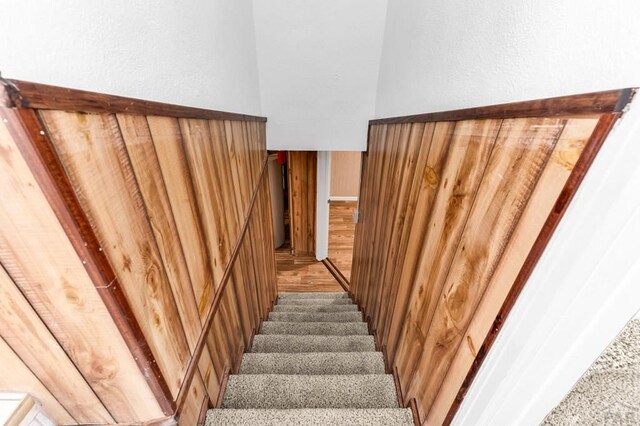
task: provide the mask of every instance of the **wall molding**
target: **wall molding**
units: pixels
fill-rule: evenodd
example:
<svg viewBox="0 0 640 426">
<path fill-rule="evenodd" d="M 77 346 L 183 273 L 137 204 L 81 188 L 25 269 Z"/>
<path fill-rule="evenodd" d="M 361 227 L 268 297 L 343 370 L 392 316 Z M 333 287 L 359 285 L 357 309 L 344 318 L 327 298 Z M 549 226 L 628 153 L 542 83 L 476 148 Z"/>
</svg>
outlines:
<svg viewBox="0 0 640 426">
<path fill-rule="evenodd" d="M 357 196 L 329 196 L 329 201 L 353 201 L 357 202 L 359 199 L 359 197 Z"/>
<path fill-rule="evenodd" d="M 622 113 L 625 107 L 631 100 L 635 94 L 636 88 L 625 88 L 623 89 L 588 93 L 510 103 L 439 112 L 376 119 L 368 121 L 370 125 L 449 121 L 455 121 L 475 119 L 492 119 L 542 117 L 583 116 L 611 113 Z"/>
<path fill-rule="evenodd" d="M 170 104 L 138 99 L 105 94 L 18 80 L 0 78 L 0 105 L 10 108 L 26 108 L 48 110 L 63 110 L 90 113 L 122 113 L 142 115 L 153 115 L 183 118 L 266 122 L 267 118 L 263 117 Z"/>
</svg>

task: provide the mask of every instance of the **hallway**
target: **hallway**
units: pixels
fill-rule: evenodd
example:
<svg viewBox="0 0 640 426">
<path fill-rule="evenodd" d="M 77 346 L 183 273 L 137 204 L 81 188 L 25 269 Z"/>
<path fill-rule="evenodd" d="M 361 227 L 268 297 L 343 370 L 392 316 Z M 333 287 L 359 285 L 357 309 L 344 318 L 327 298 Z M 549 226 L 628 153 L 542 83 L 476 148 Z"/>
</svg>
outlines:
<svg viewBox="0 0 640 426">
<path fill-rule="evenodd" d="M 324 265 L 311 256 L 292 256 L 288 247 L 286 248 L 280 248 L 276 250 L 276 264 L 278 288 L 280 292 L 339 292 L 343 290 L 338 283 Z"/>
</svg>

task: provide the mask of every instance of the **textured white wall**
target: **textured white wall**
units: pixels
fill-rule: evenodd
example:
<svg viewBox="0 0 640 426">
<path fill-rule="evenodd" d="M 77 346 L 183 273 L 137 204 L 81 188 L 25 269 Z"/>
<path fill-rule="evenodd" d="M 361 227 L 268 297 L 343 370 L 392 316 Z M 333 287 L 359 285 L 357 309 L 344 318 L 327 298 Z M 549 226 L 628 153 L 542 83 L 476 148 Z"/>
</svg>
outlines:
<svg viewBox="0 0 640 426">
<path fill-rule="evenodd" d="M 65 0 L 54 2 L 22 0 L 3 2 L 0 18 L 0 71 L 7 77 L 107 93 L 199 107 L 252 114 L 261 114 L 252 4 L 250 0 L 200 0 L 189 2 L 174 0 L 163 1 L 123 0 L 103 1 Z"/>
<path fill-rule="evenodd" d="M 479 2 L 460 0 L 389 0 L 377 99 L 376 117 L 382 117 L 445 110 L 624 87 L 640 84 L 640 28 L 637 23 L 640 13 L 640 1 L 622 0 L 611 3 L 594 0 L 517 0 L 494 0 Z"/>
<path fill-rule="evenodd" d="M 637 100 L 606 142 L 510 316 L 470 390 L 454 423 L 466 425 L 536 425 L 562 398 L 580 376 L 640 307 L 640 168 L 640 100 Z M 608 3 L 597 0 L 537 1 L 532 0 L 471 2 L 460 0 L 390 0 L 387 14 L 376 109 L 377 118 L 477 106 L 640 85 L 640 26 L 636 23 L 640 13 L 640 1 L 628 0 Z"/>
<path fill-rule="evenodd" d="M 386 0 L 254 0 L 258 59 L 263 112 L 268 116 L 268 145 L 270 149 L 307 150 L 365 150 L 367 123 L 374 115 L 376 89 L 386 7 Z"/>
</svg>

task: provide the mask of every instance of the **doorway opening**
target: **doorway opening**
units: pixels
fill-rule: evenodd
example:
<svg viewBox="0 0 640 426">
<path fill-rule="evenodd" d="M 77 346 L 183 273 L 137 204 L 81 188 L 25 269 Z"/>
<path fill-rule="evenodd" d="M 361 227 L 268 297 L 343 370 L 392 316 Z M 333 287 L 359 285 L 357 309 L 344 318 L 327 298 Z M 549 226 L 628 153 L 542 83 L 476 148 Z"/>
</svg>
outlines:
<svg viewBox="0 0 640 426">
<path fill-rule="evenodd" d="M 355 227 L 357 222 L 361 167 L 361 159 L 362 153 L 358 151 L 331 151 L 329 202 L 329 226 L 328 249 L 328 259 L 348 282 L 350 281 L 355 233 Z"/>
</svg>

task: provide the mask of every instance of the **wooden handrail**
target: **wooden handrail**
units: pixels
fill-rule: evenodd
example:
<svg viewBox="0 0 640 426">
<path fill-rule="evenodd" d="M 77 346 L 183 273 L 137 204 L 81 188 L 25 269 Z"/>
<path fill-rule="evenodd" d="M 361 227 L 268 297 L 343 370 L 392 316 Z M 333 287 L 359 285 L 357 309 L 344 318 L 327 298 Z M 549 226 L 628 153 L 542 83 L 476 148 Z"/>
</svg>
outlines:
<svg viewBox="0 0 640 426">
<path fill-rule="evenodd" d="M 179 414 L 185 402 L 192 381 L 198 368 L 198 364 L 206 343 L 206 338 L 210 331 L 213 323 L 214 318 L 227 285 L 240 250 L 240 248 L 244 240 L 256 201 L 258 192 L 260 191 L 261 183 L 266 173 L 268 161 L 268 155 L 264 158 L 261 170 L 253 190 L 248 211 L 232 252 L 221 280 L 213 301 L 203 323 L 201 332 L 192 355 L 182 384 L 176 402 L 176 414 Z"/>
</svg>

